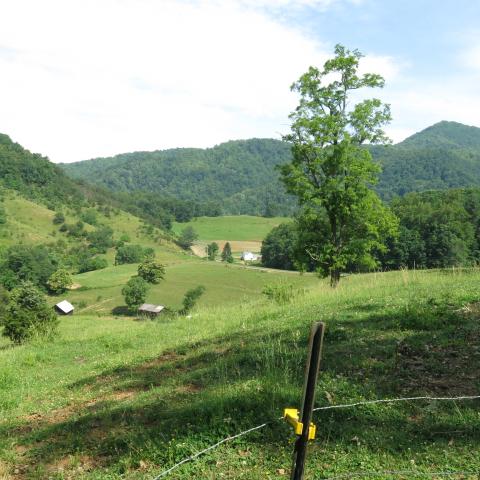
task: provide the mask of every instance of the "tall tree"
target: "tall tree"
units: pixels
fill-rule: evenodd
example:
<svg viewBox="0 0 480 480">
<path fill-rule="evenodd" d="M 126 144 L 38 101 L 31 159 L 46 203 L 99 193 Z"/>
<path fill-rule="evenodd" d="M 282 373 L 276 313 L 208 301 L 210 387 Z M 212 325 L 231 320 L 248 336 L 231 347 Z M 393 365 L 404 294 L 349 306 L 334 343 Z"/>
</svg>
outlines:
<svg viewBox="0 0 480 480">
<path fill-rule="evenodd" d="M 385 143 L 387 139 L 382 128 L 390 121 L 390 108 L 377 99 L 366 99 L 349 108 L 351 94 L 363 88 L 383 87 L 384 79 L 378 74 L 358 74 L 359 62 L 362 56 L 358 50 L 351 51 L 338 44 L 335 48 L 335 57 L 326 61 L 322 71 L 312 66 L 291 88 L 300 94 L 300 103 L 290 116 L 292 122 L 290 134 L 283 138 L 292 144 L 293 161 L 281 167 L 282 177 L 288 191 L 296 195 L 301 204 L 305 206 L 311 224 L 320 218 L 322 227 L 318 230 L 307 250 L 316 263 L 320 274 L 330 275 L 331 286 L 337 286 L 340 274 L 348 265 L 360 263 L 365 266 L 375 266 L 375 260 L 371 252 L 384 249 L 384 236 L 396 228 L 395 218 L 370 188 L 376 182 L 380 168 L 373 162 L 370 153 L 362 144 Z"/>
<path fill-rule="evenodd" d="M 232 253 L 231 246 L 229 242 L 226 242 L 224 246 L 221 254 L 221 258 L 223 262 L 232 263 L 234 261 Z"/>
</svg>

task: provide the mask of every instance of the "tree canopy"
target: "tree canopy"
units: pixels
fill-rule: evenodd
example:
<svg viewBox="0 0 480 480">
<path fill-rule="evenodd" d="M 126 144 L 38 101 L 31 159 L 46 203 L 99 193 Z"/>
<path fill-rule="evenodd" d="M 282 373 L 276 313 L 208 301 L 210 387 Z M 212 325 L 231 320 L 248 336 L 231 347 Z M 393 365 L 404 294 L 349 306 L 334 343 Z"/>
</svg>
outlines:
<svg viewBox="0 0 480 480">
<path fill-rule="evenodd" d="M 292 162 L 281 167 L 282 178 L 289 192 L 296 195 L 304 209 L 303 215 L 312 221 L 303 223 L 308 227 L 313 222 L 319 226 L 307 250 L 321 274 L 330 276 L 332 286 L 336 286 L 340 278 L 340 272 L 353 262 L 374 266 L 376 261 L 371 252 L 384 249 L 383 240 L 396 229 L 395 218 L 382 203 L 371 187 L 377 180 L 379 169 L 374 163 L 368 150 L 361 146 L 366 143 L 381 143 L 387 141 L 382 127 L 390 121 L 390 108 L 377 99 L 366 99 L 349 108 L 351 92 L 366 88 L 384 87 L 384 80 L 379 74 L 358 74 L 359 62 L 362 55 L 357 50 L 351 51 L 338 44 L 335 48 L 335 57 L 327 61 L 322 70 L 312 66 L 291 88 L 300 94 L 300 103 L 291 116 L 291 133 L 284 138 L 292 145 Z"/>
</svg>

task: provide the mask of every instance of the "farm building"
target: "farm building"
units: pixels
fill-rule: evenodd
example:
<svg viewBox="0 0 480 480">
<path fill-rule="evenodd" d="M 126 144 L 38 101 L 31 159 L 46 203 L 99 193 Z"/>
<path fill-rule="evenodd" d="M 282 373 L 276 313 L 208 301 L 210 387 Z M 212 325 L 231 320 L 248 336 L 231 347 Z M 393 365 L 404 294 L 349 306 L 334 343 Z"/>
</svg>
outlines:
<svg viewBox="0 0 480 480">
<path fill-rule="evenodd" d="M 148 304 L 142 304 L 139 308 L 138 310 L 139 314 L 143 314 L 143 315 L 155 317 L 158 316 L 165 307 L 160 305 Z"/>
<path fill-rule="evenodd" d="M 55 305 L 55 310 L 59 313 L 63 315 L 69 315 L 73 314 L 74 310 L 74 308 L 72 304 L 66 300 L 63 300 Z"/>
<path fill-rule="evenodd" d="M 255 261 L 259 259 L 259 256 L 251 252 L 245 251 L 247 252 L 242 252 L 241 256 L 241 260 L 246 261 Z"/>
</svg>

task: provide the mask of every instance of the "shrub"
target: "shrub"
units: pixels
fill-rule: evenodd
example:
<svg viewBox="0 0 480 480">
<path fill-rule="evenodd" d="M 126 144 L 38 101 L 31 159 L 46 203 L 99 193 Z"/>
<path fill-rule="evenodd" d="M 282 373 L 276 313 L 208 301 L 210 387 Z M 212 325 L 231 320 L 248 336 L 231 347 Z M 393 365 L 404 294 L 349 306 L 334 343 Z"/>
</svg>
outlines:
<svg viewBox="0 0 480 480">
<path fill-rule="evenodd" d="M 294 288 L 293 284 L 281 283 L 273 284 L 265 285 L 262 291 L 263 294 L 267 296 L 268 299 L 274 301 L 279 304 L 284 304 L 289 302 L 299 294 L 300 292 Z"/>
<path fill-rule="evenodd" d="M 53 223 L 56 224 L 63 224 L 65 221 L 65 217 L 63 213 L 61 212 L 57 212 L 54 217 L 53 219 Z"/>
<path fill-rule="evenodd" d="M 217 243 L 215 242 L 211 242 L 213 243 L 208 244 L 206 248 L 206 252 L 209 260 L 214 261 L 219 250 L 219 247 Z"/>
<path fill-rule="evenodd" d="M 4 321 L 7 310 L 7 306 L 9 301 L 9 296 L 8 292 L 5 288 L 0 285 L 0 326 L 4 324 Z"/>
<path fill-rule="evenodd" d="M 97 256 L 96 257 L 84 258 L 81 259 L 78 269 L 79 273 L 98 270 L 108 267 L 108 262 L 106 258 Z"/>
<path fill-rule="evenodd" d="M 125 245 L 117 249 L 117 252 L 115 258 L 115 264 L 118 265 L 124 264 L 139 263 L 147 259 L 153 259 L 155 255 L 153 249 L 149 248 L 144 249 L 141 245 L 133 244 L 131 245 Z"/>
<path fill-rule="evenodd" d="M 185 249 L 187 249 L 191 247 L 196 239 L 198 239 L 198 235 L 195 231 L 192 226 L 186 226 L 182 231 L 179 237 L 177 242 L 179 246 Z"/>
<path fill-rule="evenodd" d="M 124 295 L 125 301 L 126 304 L 131 311 L 136 311 L 140 305 L 144 303 L 148 289 L 148 285 L 146 281 L 140 277 L 136 276 L 131 278 L 123 288 L 122 291 L 122 295 Z"/>
<path fill-rule="evenodd" d="M 47 282 L 48 287 L 51 292 L 57 294 L 65 292 L 73 283 L 72 279 L 68 271 L 64 269 L 59 269 L 51 275 Z"/>
<path fill-rule="evenodd" d="M 165 272 L 165 267 L 161 264 L 160 264 L 151 260 L 141 263 L 138 267 L 138 276 L 142 278 L 149 283 L 157 284 L 164 278 Z"/>
<path fill-rule="evenodd" d="M 89 247 L 93 252 L 100 253 L 106 253 L 108 248 L 112 247 L 114 245 L 113 238 L 113 230 L 107 226 L 103 226 L 98 228 L 92 232 L 88 233 L 87 238 L 89 242 Z"/>
<path fill-rule="evenodd" d="M 9 338 L 15 343 L 20 344 L 37 335 L 51 337 L 56 331 L 58 324 L 58 318 L 52 309 L 48 306 L 44 296 L 31 282 L 25 282 L 11 292 L 10 298 L 4 319 L 4 328 L 3 335 Z"/>
<path fill-rule="evenodd" d="M 201 285 L 189 290 L 185 293 L 183 301 L 182 300 L 183 308 L 179 312 L 180 314 L 185 315 L 189 313 L 193 309 L 196 304 L 198 300 L 203 294 L 205 291 L 205 287 Z"/>
<path fill-rule="evenodd" d="M 97 224 L 97 212 L 94 208 L 90 208 L 83 212 L 82 213 L 80 217 L 84 222 L 94 226 Z"/>
</svg>

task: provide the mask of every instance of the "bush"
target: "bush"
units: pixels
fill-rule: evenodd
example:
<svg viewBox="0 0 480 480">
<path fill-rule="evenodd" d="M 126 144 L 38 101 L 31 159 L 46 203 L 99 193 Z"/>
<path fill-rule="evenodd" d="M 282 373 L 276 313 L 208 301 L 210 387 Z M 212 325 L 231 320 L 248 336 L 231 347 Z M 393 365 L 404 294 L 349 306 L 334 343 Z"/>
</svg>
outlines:
<svg viewBox="0 0 480 480">
<path fill-rule="evenodd" d="M 108 248 L 112 247 L 114 245 L 113 238 L 113 230 L 107 226 L 103 226 L 98 228 L 92 232 L 88 233 L 87 238 L 89 242 L 89 247 L 93 252 L 100 253 L 106 253 Z"/>
<path fill-rule="evenodd" d="M 206 248 L 206 250 L 207 256 L 209 260 L 214 261 L 219 250 L 219 247 L 217 243 L 215 242 L 211 242 L 213 243 L 208 244 Z"/>
<path fill-rule="evenodd" d="M 140 305 L 144 303 L 148 289 L 148 283 L 142 278 L 137 276 L 131 278 L 123 288 L 122 291 L 122 295 L 124 295 L 125 301 L 126 304 L 131 311 L 136 311 Z"/>
<path fill-rule="evenodd" d="M 142 278 L 149 283 L 157 284 L 164 278 L 165 272 L 165 268 L 162 264 L 149 260 L 151 261 L 146 261 L 142 263 L 138 267 L 138 276 Z"/>
<path fill-rule="evenodd" d="M 144 249 L 141 245 L 133 244 L 131 245 L 125 245 L 117 249 L 117 252 L 115 258 L 115 265 L 128 264 L 135 263 L 139 263 L 147 259 L 153 259 L 155 255 L 153 249 L 149 248 Z"/>
<path fill-rule="evenodd" d="M 89 208 L 81 214 L 80 218 L 84 222 L 94 226 L 98 223 L 97 217 L 97 212 L 94 208 Z"/>
<path fill-rule="evenodd" d="M 63 213 L 61 212 L 57 212 L 54 217 L 53 219 L 53 223 L 56 224 L 63 224 L 65 221 L 65 217 Z"/>
<path fill-rule="evenodd" d="M 68 271 L 64 269 L 59 269 L 51 275 L 47 283 L 49 290 L 53 293 L 57 294 L 65 292 L 73 283 L 72 279 Z"/>
<path fill-rule="evenodd" d="M 99 270 L 108 267 L 108 262 L 106 258 L 97 256 L 98 257 L 82 258 L 79 264 L 78 271 L 80 273 L 91 271 Z"/>
<path fill-rule="evenodd" d="M 182 300 L 183 308 L 179 312 L 180 314 L 185 315 L 189 313 L 193 309 L 196 304 L 198 300 L 203 294 L 205 291 L 205 287 L 201 285 L 189 290 L 185 294 L 183 301 Z"/>
<path fill-rule="evenodd" d="M 273 284 L 265 285 L 262 291 L 263 294 L 267 296 L 268 299 L 274 301 L 279 304 L 284 304 L 289 302 L 295 298 L 300 292 L 294 288 L 293 284 L 280 283 L 278 284 Z"/>
<path fill-rule="evenodd" d="M 9 301 L 9 295 L 7 290 L 0 285 L 0 326 L 4 324 L 4 321 L 7 310 L 7 306 Z"/>
<path fill-rule="evenodd" d="M 55 333 L 59 322 L 57 317 L 53 310 L 48 306 L 44 296 L 32 283 L 27 282 L 12 290 L 4 319 L 4 328 L 3 335 L 9 338 L 15 343 L 20 344 L 37 335 L 51 337 Z"/>
<path fill-rule="evenodd" d="M 198 239 L 198 235 L 195 231 L 192 226 L 186 226 L 182 231 L 177 242 L 179 246 L 185 249 L 189 249 L 193 244 L 196 239 Z"/>
</svg>

